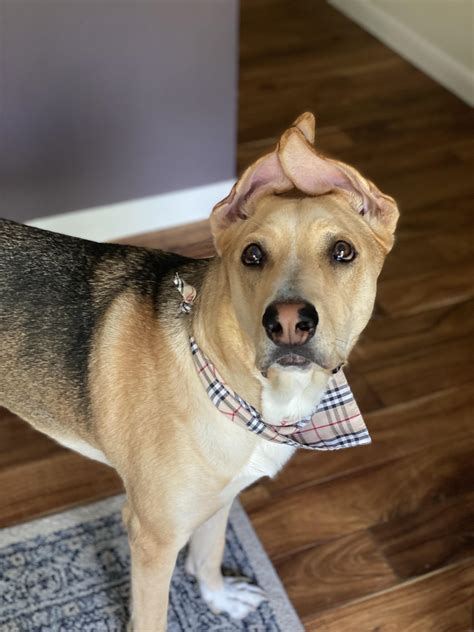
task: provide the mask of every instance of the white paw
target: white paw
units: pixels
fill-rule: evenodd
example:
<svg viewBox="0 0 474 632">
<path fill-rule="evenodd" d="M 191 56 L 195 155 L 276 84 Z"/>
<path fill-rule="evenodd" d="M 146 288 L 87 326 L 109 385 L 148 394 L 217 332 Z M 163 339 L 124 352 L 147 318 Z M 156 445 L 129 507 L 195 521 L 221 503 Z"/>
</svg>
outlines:
<svg viewBox="0 0 474 632">
<path fill-rule="evenodd" d="M 222 589 L 215 591 L 211 591 L 203 584 L 200 585 L 201 595 L 214 613 L 224 612 L 234 619 L 244 619 L 251 612 L 257 609 L 260 604 L 266 600 L 266 596 L 262 589 L 243 578 L 231 577 L 223 577 L 224 584 Z"/>
</svg>

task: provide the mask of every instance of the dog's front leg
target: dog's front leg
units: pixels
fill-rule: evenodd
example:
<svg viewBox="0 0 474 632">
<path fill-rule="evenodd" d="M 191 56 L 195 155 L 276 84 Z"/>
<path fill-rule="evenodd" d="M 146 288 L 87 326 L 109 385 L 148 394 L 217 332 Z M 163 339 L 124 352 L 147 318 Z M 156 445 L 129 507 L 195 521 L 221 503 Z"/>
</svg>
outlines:
<svg viewBox="0 0 474 632">
<path fill-rule="evenodd" d="M 235 619 L 243 619 L 252 611 L 256 609 L 265 599 L 264 592 L 244 578 L 240 577 L 223 577 L 221 567 L 225 543 L 225 535 L 230 507 L 228 504 L 217 512 L 197 529 L 191 537 L 186 565 L 187 572 L 194 575 L 198 582 L 202 596 L 213 612 L 225 612 Z"/>
<path fill-rule="evenodd" d="M 176 537 L 164 539 L 159 529 L 147 529 L 139 520 L 137 516 L 132 514 L 126 506 L 123 513 L 128 531 L 131 555 L 131 617 L 127 630 L 135 632 L 165 632 L 167 625 L 167 616 L 170 582 L 179 551 L 185 543 L 186 539 Z"/>
</svg>

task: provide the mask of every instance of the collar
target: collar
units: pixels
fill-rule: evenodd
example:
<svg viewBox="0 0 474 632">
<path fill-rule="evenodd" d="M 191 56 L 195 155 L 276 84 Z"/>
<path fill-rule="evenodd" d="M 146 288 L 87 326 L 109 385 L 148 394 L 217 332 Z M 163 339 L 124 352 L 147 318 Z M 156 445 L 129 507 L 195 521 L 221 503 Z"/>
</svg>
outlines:
<svg viewBox="0 0 474 632">
<path fill-rule="evenodd" d="M 209 398 L 216 408 L 231 421 L 269 441 L 285 444 L 293 447 L 314 450 L 332 450 L 369 444 L 371 439 L 351 390 L 342 370 L 330 378 L 326 392 L 312 414 L 289 426 L 274 426 L 266 423 L 258 411 L 230 388 L 224 381 L 215 367 L 198 346 L 194 338 L 190 337 L 190 347 L 196 369 Z"/>
</svg>

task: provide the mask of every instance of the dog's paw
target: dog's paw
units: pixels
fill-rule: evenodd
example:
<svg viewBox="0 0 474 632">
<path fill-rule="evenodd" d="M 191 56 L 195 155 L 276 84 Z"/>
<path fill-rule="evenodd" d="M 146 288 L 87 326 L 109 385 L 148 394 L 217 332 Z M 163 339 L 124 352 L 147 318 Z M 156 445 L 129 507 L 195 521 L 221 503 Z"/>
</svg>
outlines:
<svg viewBox="0 0 474 632">
<path fill-rule="evenodd" d="M 203 598 L 214 613 L 226 613 L 231 617 L 239 620 L 243 619 L 251 612 L 257 609 L 262 602 L 266 601 L 266 597 L 264 591 L 256 585 L 250 583 L 247 579 L 239 577 L 223 577 L 224 584 L 222 589 L 215 591 L 210 590 L 201 584 L 200 589 Z"/>
</svg>

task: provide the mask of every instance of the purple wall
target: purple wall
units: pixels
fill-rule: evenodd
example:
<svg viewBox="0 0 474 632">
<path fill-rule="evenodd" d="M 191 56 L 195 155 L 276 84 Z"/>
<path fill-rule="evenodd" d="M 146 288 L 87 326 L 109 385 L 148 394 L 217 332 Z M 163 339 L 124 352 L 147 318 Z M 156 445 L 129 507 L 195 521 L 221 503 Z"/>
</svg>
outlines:
<svg viewBox="0 0 474 632">
<path fill-rule="evenodd" d="M 235 175 L 235 151 L 236 145 L 238 0 L 140 1 L 96 0 L 92 2 L 33 0 L 0 4 L 0 216 L 21 220 L 135 198 L 230 178 Z"/>
</svg>

